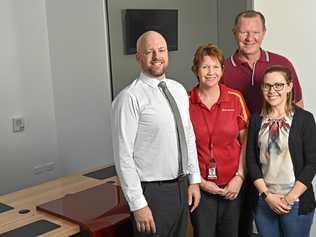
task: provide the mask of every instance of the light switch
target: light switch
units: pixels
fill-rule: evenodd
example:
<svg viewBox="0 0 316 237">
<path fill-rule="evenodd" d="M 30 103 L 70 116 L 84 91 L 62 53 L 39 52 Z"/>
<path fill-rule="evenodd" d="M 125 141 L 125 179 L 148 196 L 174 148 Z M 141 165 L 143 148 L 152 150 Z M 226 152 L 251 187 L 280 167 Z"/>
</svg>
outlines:
<svg viewBox="0 0 316 237">
<path fill-rule="evenodd" d="M 14 133 L 19 132 L 20 132 L 24 131 L 25 125 L 24 118 L 20 117 L 15 117 L 17 118 L 13 118 L 12 121 L 13 125 L 12 128 L 13 126 L 13 131 Z"/>
</svg>

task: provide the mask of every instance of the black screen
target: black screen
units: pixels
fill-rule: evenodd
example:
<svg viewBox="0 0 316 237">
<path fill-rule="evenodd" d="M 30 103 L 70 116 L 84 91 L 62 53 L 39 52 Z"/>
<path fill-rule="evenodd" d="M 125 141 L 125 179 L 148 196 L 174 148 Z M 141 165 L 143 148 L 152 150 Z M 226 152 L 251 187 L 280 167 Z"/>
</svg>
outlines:
<svg viewBox="0 0 316 237">
<path fill-rule="evenodd" d="M 178 49 L 178 10 L 164 9 L 155 10 L 151 9 L 127 9 L 125 15 L 125 48 L 127 54 L 132 54 L 136 53 L 136 42 L 139 36 L 143 33 L 150 30 L 156 31 L 162 34 L 165 38 L 167 42 L 168 50 L 171 51 Z"/>
</svg>

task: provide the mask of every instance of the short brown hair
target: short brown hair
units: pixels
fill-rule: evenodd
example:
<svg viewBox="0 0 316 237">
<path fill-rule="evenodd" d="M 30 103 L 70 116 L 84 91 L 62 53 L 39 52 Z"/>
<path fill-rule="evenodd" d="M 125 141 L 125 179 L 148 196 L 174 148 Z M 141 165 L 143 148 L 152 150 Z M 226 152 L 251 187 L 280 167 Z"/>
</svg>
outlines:
<svg viewBox="0 0 316 237">
<path fill-rule="evenodd" d="M 265 78 L 266 75 L 270 73 L 277 72 L 281 74 L 282 74 L 285 79 L 287 84 L 289 85 L 289 84 L 293 83 L 292 77 L 291 76 L 291 72 L 287 67 L 279 65 L 274 65 L 270 67 L 264 72 L 263 78 Z M 287 94 L 287 98 L 285 110 L 286 114 L 288 115 L 294 111 L 294 99 L 293 101 L 294 95 L 294 91 L 292 87 L 292 90 Z M 268 115 L 271 111 L 271 107 L 270 104 L 266 102 L 264 98 L 263 99 L 263 104 L 261 112 L 261 115 L 266 116 L 264 115 Z M 264 82 L 264 80 L 262 80 L 262 85 Z"/>
<path fill-rule="evenodd" d="M 224 64 L 224 62 L 225 58 L 223 53 L 215 44 L 209 43 L 208 44 L 199 46 L 196 51 L 194 55 L 193 62 L 193 64 L 191 68 L 193 72 L 196 76 L 198 79 L 198 70 L 203 60 L 204 55 L 205 56 L 209 56 L 218 60 L 221 65 L 221 66 L 223 70 Z"/>
<path fill-rule="evenodd" d="M 253 18 L 259 16 L 261 20 L 264 31 L 266 30 L 265 22 L 265 18 L 263 14 L 261 12 L 253 10 L 247 10 L 242 12 L 241 12 L 235 17 L 234 26 L 234 30 L 237 30 L 237 27 L 239 23 L 240 18 L 242 17 L 249 18 Z"/>
</svg>

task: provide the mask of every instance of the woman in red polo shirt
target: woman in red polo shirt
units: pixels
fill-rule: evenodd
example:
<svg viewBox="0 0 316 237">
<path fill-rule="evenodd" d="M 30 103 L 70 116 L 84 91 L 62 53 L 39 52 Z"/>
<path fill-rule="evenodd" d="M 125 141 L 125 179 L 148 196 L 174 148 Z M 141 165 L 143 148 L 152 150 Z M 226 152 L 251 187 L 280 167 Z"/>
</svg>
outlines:
<svg viewBox="0 0 316 237">
<path fill-rule="evenodd" d="M 239 194 L 245 175 L 245 143 L 248 120 L 248 111 L 243 98 L 239 92 L 219 83 L 223 73 L 224 56 L 221 50 L 217 48 L 214 44 L 208 44 L 199 47 L 196 51 L 194 56 L 192 69 L 198 80 L 198 85 L 193 88 L 189 93 L 190 99 L 190 114 L 196 137 L 197 150 L 202 181 L 200 186 L 201 190 L 201 199 L 199 207 L 193 212 L 191 216 L 195 237 L 238 237 L 238 227 L 240 207 L 240 198 Z"/>
</svg>

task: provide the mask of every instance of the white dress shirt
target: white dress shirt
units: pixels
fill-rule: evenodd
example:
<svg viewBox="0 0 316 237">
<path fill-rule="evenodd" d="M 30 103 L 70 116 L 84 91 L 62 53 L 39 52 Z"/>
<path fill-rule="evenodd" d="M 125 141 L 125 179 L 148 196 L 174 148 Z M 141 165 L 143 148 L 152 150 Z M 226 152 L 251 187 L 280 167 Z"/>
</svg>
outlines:
<svg viewBox="0 0 316 237">
<path fill-rule="evenodd" d="M 131 210 L 135 211 L 148 205 L 143 194 L 141 186 L 141 181 L 159 181 L 175 179 L 178 175 L 178 157 L 179 155 L 177 134 L 175 120 L 170 105 L 158 85 L 161 80 L 149 77 L 141 73 L 139 78 L 134 81 L 127 87 L 120 92 L 112 103 L 112 130 L 114 154 L 114 159 L 117 172 L 120 178 L 122 188 Z M 183 122 L 188 150 L 188 165 L 184 169 L 185 173 L 189 175 L 189 182 L 192 184 L 201 182 L 198 163 L 194 132 L 189 115 L 189 105 L 188 96 L 183 86 L 176 81 L 164 78 L 168 88 L 176 102 Z"/>
</svg>

